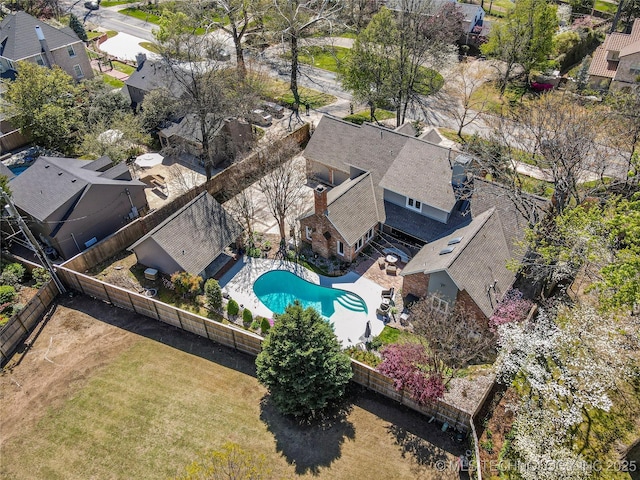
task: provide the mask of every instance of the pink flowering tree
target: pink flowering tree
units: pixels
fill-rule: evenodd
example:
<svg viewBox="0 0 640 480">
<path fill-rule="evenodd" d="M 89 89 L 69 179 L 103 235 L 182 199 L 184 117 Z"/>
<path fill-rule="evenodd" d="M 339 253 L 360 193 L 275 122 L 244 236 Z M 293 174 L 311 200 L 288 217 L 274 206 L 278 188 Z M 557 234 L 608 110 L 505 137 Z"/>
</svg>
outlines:
<svg viewBox="0 0 640 480">
<path fill-rule="evenodd" d="M 502 300 L 495 309 L 490 319 L 490 325 L 492 329 L 496 329 L 499 326 L 507 323 L 520 322 L 526 319 L 533 305 L 531 301 L 523 298 L 523 293 L 516 289 L 512 289 L 507 291 Z"/>
<path fill-rule="evenodd" d="M 393 379 L 396 390 L 406 390 L 416 402 L 422 405 L 430 401 L 439 399 L 444 395 L 445 387 L 441 374 L 432 371 L 430 365 L 432 360 L 427 353 L 425 347 L 420 344 L 407 343 L 405 344 L 393 344 L 386 347 L 382 350 L 383 361 L 378 367 L 378 371 Z"/>
</svg>

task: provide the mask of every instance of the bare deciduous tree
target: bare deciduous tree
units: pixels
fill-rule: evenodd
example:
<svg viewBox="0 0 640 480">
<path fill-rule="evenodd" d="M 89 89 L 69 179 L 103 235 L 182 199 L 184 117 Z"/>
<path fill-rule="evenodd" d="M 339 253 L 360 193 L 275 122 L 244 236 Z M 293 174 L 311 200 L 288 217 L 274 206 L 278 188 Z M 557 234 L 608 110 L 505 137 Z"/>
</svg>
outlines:
<svg viewBox="0 0 640 480">
<path fill-rule="evenodd" d="M 226 118 L 241 116 L 248 112 L 256 101 L 248 85 L 239 78 L 236 71 L 226 67 L 219 57 L 223 42 L 218 36 L 206 34 L 200 36 L 196 30 L 197 23 L 184 13 L 168 13 L 163 14 L 159 29 L 154 32 L 162 59 L 171 77 L 181 94 L 180 99 L 184 115 L 191 115 L 196 125 L 193 134 L 194 143 L 200 143 L 200 160 L 204 163 L 207 179 L 211 178 L 214 165 L 220 161 L 220 154 L 217 150 L 219 142 L 215 142 L 215 137 L 219 132 Z"/>
<path fill-rule="evenodd" d="M 453 117 L 458 127 L 457 133 L 462 139 L 462 132 L 465 127 L 474 122 L 484 113 L 489 99 L 488 92 L 481 93 L 480 89 L 490 76 L 490 69 L 482 63 L 472 63 L 462 62 L 457 65 L 446 79 L 442 91 L 437 94 L 435 101 L 436 107 L 446 112 Z"/>
<path fill-rule="evenodd" d="M 306 179 L 304 163 L 293 158 L 299 150 L 299 146 L 293 140 L 283 143 L 281 147 L 275 151 L 270 153 L 269 161 L 279 164 L 275 168 L 260 179 L 258 184 L 266 199 L 268 209 L 278 223 L 281 243 L 286 241 L 286 223 L 292 210 L 299 202 L 303 194 Z"/>
<path fill-rule="evenodd" d="M 486 362 L 493 357 L 496 340 L 495 333 L 491 331 L 486 320 L 478 318 L 472 311 L 460 305 L 455 307 L 452 312 L 442 312 L 433 306 L 433 296 L 417 301 L 411 309 L 414 332 L 420 336 L 426 342 L 431 364 L 432 371 L 441 374 L 446 385 L 453 377 L 458 370 L 476 362 Z"/>
<path fill-rule="evenodd" d="M 295 106 L 300 105 L 300 96 L 298 91 L 299 55 L 299 43 L 300 39 L 311 33 L 312 29 L 319 24 L 325 22 L 331 22 L 334 17 L 343 7 L 343 1 L 319 0 L 273 0 L 272 30 L 282 36 L 282 40 L 289 43 L 291 58 L 291 66 L 290 89 L 293 95 Z"/>
</svg>

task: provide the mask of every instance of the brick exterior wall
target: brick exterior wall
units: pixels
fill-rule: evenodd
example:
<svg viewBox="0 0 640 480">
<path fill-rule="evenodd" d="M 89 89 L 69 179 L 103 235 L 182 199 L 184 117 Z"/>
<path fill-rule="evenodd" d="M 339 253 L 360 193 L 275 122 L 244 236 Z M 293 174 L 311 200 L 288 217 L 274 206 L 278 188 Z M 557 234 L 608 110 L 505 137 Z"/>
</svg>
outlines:
<svg viewBox="0 0 640 480">
<path fill-rule="evenodd" d="M 466 290 L 458 291 L 456 301 L 458 305 L 465 308 L 474 313 L 477 319 L 485 323 L 485 325 L 488 324 L 488 319 L 486 316 L 469 295 Z"/>
<path fill-rule="evenodd" d="M 402 292 L 403 296 L 411 294 L 419 298 L 424 298 L 427 294 L 430 277 L 430 274 L 418 273 L 403 276 Z"/>
</svg>

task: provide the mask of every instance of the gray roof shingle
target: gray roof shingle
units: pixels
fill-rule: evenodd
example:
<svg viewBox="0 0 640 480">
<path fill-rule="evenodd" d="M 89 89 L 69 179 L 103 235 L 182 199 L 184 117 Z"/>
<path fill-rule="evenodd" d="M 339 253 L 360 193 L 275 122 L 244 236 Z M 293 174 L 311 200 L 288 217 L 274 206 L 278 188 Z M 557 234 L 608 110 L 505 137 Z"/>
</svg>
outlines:
<svg viewBox="0 0 640 480">
<path fill-rule="evenodd" d="M 19 11 L 14 14 L 8 14 L 0 24 L 0 55 L 13 61 L 17 61 L 28 58 L 41 53 L 42 48 L 36 34 L 35 27 L 39 26 L 44 35 L 50 50 L 55 50 L 62 47 L 80 42 L 80 40 L 69 28 L 59 29 L 55 28 L 22 11 Z"/>
<path fill-rule="evenodd" d="M 207 192 L 203 192 L 128 248 L 131 250 L 151 238 L 187 272 L 196 275 L 203 271 L 230 244 L 235 241 L 238 236 L 242 231 L 240 224 Z"/>
<path fill-rule="evenodd" d="M 499 214 L 493 208 L 477 216 L 468 224 L 456 229 L 424 246 L 412 260 L 406 265 L 401 274 L 403 276 L 418 273 L 432 273 L 445 270 L 460 290 L 465 290 L 486 315 L 490 316 L 495 306 L 495 295 L 505 293 L 513 281 L 515 275 L 506 268 L 506 264 L 511 258 L 511 253 L 504 235 Z M 460 238 L 459 244 L 447 245 L 453 238 Z M 488 287 L 496 280 L 495 291 L 489 292 Z M 441 253 L 446 247 L 453 248 L 449 253 Z"/>
<path fill-rule="evenodd" d="M 184 93 L 185 89 L 184 82 L 186 78 L 180 81 L 176 78 L 176 74 L 170 65 L 160 60 L 156 61 L 152 60 L 145 60 L 143 64 L 134 71 L 125 82 L 125 85 L 133 87 L 145 92 L 149 92 L 156 89 L 163 88 L 167 90 L 173 97 L 178 98 Z"/>
<path fill-rule="evenodd" d="M 89 162 L 82 160 L 58 157 L 50 157 L 40 156 L 35 163 L 18 176 L 12 180 L 10 185 L 15 203 L 19 208 L 38 220 L 45 221 L 64 204 L 94 184 L 109 185 L 145 185 L 137 180 L 117 180 L 104 177 L 101 172 L 85 168 Z"/>
<path fill-rule="evenodd" d="M 365 173 L 354 179 L 349 180 L 328 192 L 327 197 L 327 217 L 342 236 L 348 245 L 352 245 L 370 229 L 380 221 L 375 196 L 374 187 L 370 173 Z"/>
</svg>

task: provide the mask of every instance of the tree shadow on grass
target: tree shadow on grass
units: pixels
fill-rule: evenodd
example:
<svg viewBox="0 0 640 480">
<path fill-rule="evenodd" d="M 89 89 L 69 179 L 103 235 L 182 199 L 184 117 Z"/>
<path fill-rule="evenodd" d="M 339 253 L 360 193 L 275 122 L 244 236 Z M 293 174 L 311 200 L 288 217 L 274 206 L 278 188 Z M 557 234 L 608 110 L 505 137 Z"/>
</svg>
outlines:
<svg viewBox="0 0 640 480">
<path fill-rule="evenodd" d="M 115 306 L 76 293 L 58 296 L 59 305 L 84 313 L 97 320 L 145 337 L 190 354 L 195 355 L 253 377 L 256 377 L 254 357 L 173 326 Z"/>
<path fill-rule="evenodd" d="M 403 457 L 411 458 L 419 465 L 426 466 L 447 465 L 447 470 L 456 466 L 450 464 L 451 456 L 457 457 L 463 454 L 470 446 L 466 443 L 459 443 L 454 440 L 452 433 L 442 432 L 438 423 L 429 423 L 427 417 L 380 395 L 360 387 L 358 394 L 353 399 L 354 405 L 367 411 L 388 422 L 387 431 L 394 438 L 395 444 L 399 447 Z M 469 478 L 464 476 L 461 471 L 461 478 Z"/>
<path fill-rule="evenodd" d="M 346 439 L 355 440 L 355 427 L 347 418 L 353 406 L 344 402 L 328 409 L 310 420 L 300 420 L 293 417 L 283 415 L 278 411 L 268 395 L 262 398 L 260 418 L 274 436 L 276 443 L 276 450 L 282 453 L 289 464 L 294 465 L 296 474 L 300 475 L 308 473 L 319 475 L 321 467 L 328 467 L 336 460 L 342 456 L 341 448 Z"/>
</svg>

